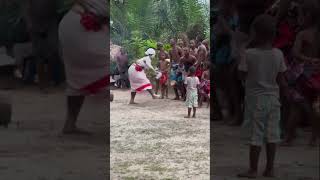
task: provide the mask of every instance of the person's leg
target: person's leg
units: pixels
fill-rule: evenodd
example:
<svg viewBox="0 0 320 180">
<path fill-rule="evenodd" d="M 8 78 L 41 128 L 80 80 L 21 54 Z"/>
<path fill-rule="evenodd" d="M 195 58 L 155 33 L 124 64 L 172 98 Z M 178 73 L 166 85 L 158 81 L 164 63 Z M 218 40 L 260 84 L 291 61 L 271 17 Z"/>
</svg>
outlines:
<svg viewBox="0 0 320 180">
<path fill-rule="evenodd" d="M 309 145 L 312 146 L 316 146 L 318 134 L 319 133 L 318 129 L 319 131 L 318 123 L 317 125 L 316 113 L 313 108 L 311 102 L 306 102 L 303 106 L 304 111 L 306 116 L 307 116 L 307 120 L 309 120 L 311 125 L 311 136 L 309 141 Z"/>
<path fill-rule="evenodd" d="M 156 80 L 156 83 L 155 94 L 159 94 L 158 93 L 160 86 L 161 88 L 159 80 Z"/>
<path fill-rule="evenodd" d="M 165 85 L 163 85 L 165 84 L 161 85 L 161 97 L 159 98 L 164 99 L 165 93 Z"/>
<path fill-rule="evenodd" d="M 179 97 L 178 88 L 176 84 L 174 87 L 173 87 L 176 98 L 175 96 L 174 100 L 179 100 L 180 98 Z"/>
<path fill-rule="evenodd" d="M 167 84 L 165 89 L 166 97 L 168 100 L 168 94 L 169 88 Z"/>
<path fill-rule="evenodd" d="M 256 178 L 257 177 L 258 169 L 258 165 L 259 157 L 261 149 L 261 146 L 250 145 L 249 156 L 249 167 L 250 167 L 248 171 L 244 173 L 238 174 L 238 177 L 252 178 Z"/>
<path fill-rule="evenodd" d="M 196 116 L 196 107 L 193 107 L 193 116 L 191 117 L 195 118 Z"/>
<path fill-rule="evenodd" d="M 250 132 L 251 130 L 250 139 L 249 161 L 249 170 L 243 173 L 237 175 L 239 176 L 237 177 L 255 178 L 257 177 L 258 167 L 259 157 L 261 149 L 262 144 L 263 145 L 266 129 L 266 124 L 265 122 L 266 118 L 265 118 L 268 113 L 266 109 L 268 105 L 266 102 L 267 97 L 247 97 L 246 102 L 246 108 L 245 106 L 246 111 L 245 116 L 246 114 L 246 121 L 250 121 Z"/>
<path fill-rule="evenodd" d="M 202 94 L 199 94 L 199 98 L 200 96 L 199 101 L 199 108 L 201 108 L 202 107 L 202 103 L 204 98 Z"/>
<path fill-rule="evenodd" d="M 228 93 L 229 99 L 229 103 L 230 109 L 232 116 L 231 120 L 230 125 L 241 125 L 242 121 L 241 122 L 242 117 L 241 98 L 241 83 L 237 78 L 237 68 L 235 68 L 235 65 L 230 65 L 230 75 L 228 83 L 228 87 L 229 95 Z"/>
<path fill-rule="evenodd" d="M 281 144 L 284 146 L 291 146 L 293 141 L 295 137 L 296 128 L 299 122 L 299 117 L 296 117 L 300 114 L 297 112 L 301 110 L 300 109 L 298 103 L 292 103 L 289 108 L 288 115 L 288 120 L 286 126 L 286 132 L 284 142 Z"/>
<path fill-rule="evenodd" d="M 267 143 L 266 146 L 266 150 L 267 162 L 265 170 L 263 174 L 263 176 L 268 177 L 274 177 L 274 161 L 276 153 L 276 143 Z"/>
<path fill-rule="evenodd" d="M 149 89 L 147 90 L 152 97 L 153 99 L 157 99 L 158 97 L 159 96 L 155 95 L 153 90 L 151 89 Z"/>
<path fill-rule="evenodd" d="M 191 110 L 193 109 L 188 107 L 188 115 L 184 117 L 186 118 L 190 118 L 191 114 Z"/>
<path fill-rule="evenodd" d="M 79 114 L 85 98 L 84 96 L 68 96 L 67 99 L 67 115 L 63 131 L 64 134 L 88 134 L 88 132 L 86 132 L 77 128 L 76 124 L 78 117 Z"/>
<path fill-rule="evenodd" d="M 131 92 L 131 99 L 129 104 L 136 104 L 134 101 L 136 94 L 136 92 Z"/>
</svg>

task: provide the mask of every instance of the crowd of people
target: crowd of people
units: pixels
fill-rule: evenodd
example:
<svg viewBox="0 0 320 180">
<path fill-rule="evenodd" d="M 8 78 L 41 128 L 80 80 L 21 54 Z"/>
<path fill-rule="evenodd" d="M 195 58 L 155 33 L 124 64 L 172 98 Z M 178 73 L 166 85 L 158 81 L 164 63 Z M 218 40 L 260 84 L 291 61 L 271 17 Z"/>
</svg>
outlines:
<svg viewBox="0 0 320 180">
<path fill-rule="evenodd" d="M 123 47 L 121 48 L 119 54 L 116 58 L 117 62 L 117 72 L 120 76 L 116 82 L 116 86 L 126 88 L 130 86 L 132 91 L 130 104 L 135 104 L 134 100 L 136 93 L 145 90 L 149 91 L 154 99 L 169 99 L 169 88 L 173 89 L 175 97 L 172 99 L 185 101 L 188 107 L 189 117 L 191 109 L 194 108 L 194 113 L 199 104 L 201 107 L 204 101 L 206 101 L 209 108 L 210 100 L 210 76 L 209 45 L 208 41 L 203 39 L 199 36 L 194 40 L 187 41 L 180 39 L 170 39 L 170 43 L 171 49 L 167 52 L 164 48 L 164 44 L 158 41 L 156 50 L 151 48 L 146 51 L 145 57 L 135 61 L 129 68 L 128 63 L 128 57 Z M 152 69 L 157 76 L 154 80 L 155 87 L 152 87 L 152 84 L 144 72 L 145 69 Z M 154 58 L 157 63 L 156 67 L 152 67 L 152 60 Z M 194 81 L 189 78 L 194 77 Z"/>
<path fill-rule="evenodd" d="M 250 170 L 237 176 L 242 177 L 253 178 L 257 177 L 259 155 L 262 145 L 266 144 L 267 165 L 263 175 L 269 177 L 274 176 L 274 162 L 277 144 L 282 142 L 284 146 L 292 145 L 296 136 L 296 129 L 299 124 L 311 124 L 311 130 L 310 145 L 316 146 L 319 135 L 319 125 L 320 69 L 320 41 L 319 2 L 314 0 L 281 0 L 277 1 L 261 0 L 256 1 L 242 0 L 237 1 L 231 0 L 219 1 L 219 9 L 214 27 L 213 58 L 213 79 L 216 85 L 214 91 L 214 111 L 215 119 L 221 119 L 231 125 L 242 125 L 248 128 L 250 143 Z"/>
</svg>

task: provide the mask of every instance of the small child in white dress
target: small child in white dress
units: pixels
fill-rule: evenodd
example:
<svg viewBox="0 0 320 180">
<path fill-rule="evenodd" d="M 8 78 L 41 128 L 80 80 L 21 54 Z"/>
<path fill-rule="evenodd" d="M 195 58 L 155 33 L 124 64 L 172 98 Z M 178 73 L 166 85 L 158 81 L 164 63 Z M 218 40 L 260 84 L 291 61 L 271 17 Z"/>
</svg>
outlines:
<svg viewBox="0 0 320 180">
<path fill-rule="evenodd" d="M 186 104 L 188 108 L 188 116 L 184 117 L 186 118 L 190 118 L 191 114 L 191 110 L 193 109 L 193 116 L 191 117 L 195 118 L 196 116 L 196 109 L 198 106 L 198 88 L 200 84 L 199 78 L 195 76 L 196 69 L 192 66 L 189 70 L 189 76 L 185 78 L 185 80 L 184 84 L 186 85 L 187 95 L 186 100 Z"/>
</svg>

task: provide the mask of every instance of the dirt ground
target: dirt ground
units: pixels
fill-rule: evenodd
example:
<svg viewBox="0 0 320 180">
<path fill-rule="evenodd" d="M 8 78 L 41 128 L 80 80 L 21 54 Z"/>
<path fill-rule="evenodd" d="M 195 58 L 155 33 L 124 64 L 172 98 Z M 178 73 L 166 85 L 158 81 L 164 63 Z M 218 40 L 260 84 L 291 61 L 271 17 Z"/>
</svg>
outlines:
<svg viewBox="0 0 320 180">
<path fill-rule="evenodd" d="M 196 119 L 185 119 L 186 109 L 184 102 L 167 99 L 161 99 L 153 100 L 149 94 L 145 93 L 141 94 L 137 94 L 136 99 L 137 105 L 128 105 L 130 95 L 130 91 L 123 91 L 117 90 L 113 92 L 115 96 L 114 102 L 111 102 L 111 179 L 121 179 L 125 180 L 142 179 L 195 179 L 204 180 L 209 179 L 209 168 L 210 164 L 209 151 L 210 132 L 209 125 L 209 108 L 202 108 L 198 110 L 198 115 Z"/>
<path fill-rule="evenodd" d="M 95 98 L 88 98 L 80 115 L 79 126 L 95 133 L 91 137 L 75 136 L 62 136 L 60 132 L 64 122 L 65 112 L 65 98 L 63 88 L 54 89 L 47 95 L 40 93 L 38 89 L 34 87 L 24 87 L 17 90 L 8 91 L 12 95 L 13 107 L 13 120 L 8 129 L 0 128 L 0 180 L 7 180 L 21 179 L 26 180 L 73 180 L 106 179 L 106 128 L 105 108 L 102 109 L 103 105 L 99 104 Z"/>
<path fill-rule="evenodd" d="M 92 179 L 97 180 L 106 178 L 106 127 L 105 107 L 102 102 L 92 97 L 88 98 L 80 115 L 79 126 L 94 132 L 93 136 L 89 137 L 75 136 L 63 136 L 59 133 L 64 122 L 65 112 L 65 100 L 63 88 L 57 88 L 47 95 L 42 94 L 34 87 L 26 87 L 9 91 L 13 101 L 13 120 L 8 129 L 0 128 L 0 180 L 18 179 L 31 180 L 85 180 Z M 126 180 L 135 179 L 183 179 L 202 180 L 209 179 L 209 109 L 205 108 L 199 109 L 197 119 L 188 120 L 183 118 L 186 112 L 183 102 L 168 100 L 152 100 L 148 94 L 137 95 L 137 101 L 139 105 L 128 106 L 129 91 L 113 91 L 116 99 L 111 104 L 111 179 L 122 179 Z M 214 154 L 214 180 L 238 180 L 235 175 L 247 168 L 248 151 L 245 139 L 239 127 L 229 127 L 214 121 L 214 137 L 212 147 Z M 306 145 L 310 131 L 300 130 L 298 134 L 299 138 L 294 147 L 279 147 L 276 164 L 277 176 L 274 180 L 319 180 L 319 147 L 311 148 Z M 265 160 L 263 151 L 260 161 L 261 173 Z M 265 180 L 259 176 L 258 180 Z"/>
<path fill-rule="evenodd" d="M 298 133 L 299 138 L 298 138 L 293 147 L 279 147 L 276 159 L 276 178 L 262 178 L 261 176 L 265 163 L 265 151 L 261 151 L 259 168 L 260 166 L 259 178 L 256 180 L 319 180 L 319 147 L 312 148 L 307 145 L 308 141 L 308 137 L 310 137 L 310 132 L 301 129 Z M 214 171 L 213 180 L 237 180 L 236 175 L 247 170 L 248 166 L 248 149 L 247 140 L 241 128 L 237 127 L 231 127 L 223 125 L 219 122 L 214 122 L 213 134 L 214 138 L 213 137 Z"/>
</svg>

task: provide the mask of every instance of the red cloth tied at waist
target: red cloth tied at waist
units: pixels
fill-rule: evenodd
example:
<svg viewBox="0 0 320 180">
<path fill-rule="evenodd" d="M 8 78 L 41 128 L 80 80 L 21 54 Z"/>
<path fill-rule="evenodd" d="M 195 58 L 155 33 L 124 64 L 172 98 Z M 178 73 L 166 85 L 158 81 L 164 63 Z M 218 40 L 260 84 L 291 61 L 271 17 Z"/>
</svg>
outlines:
<svg viewBox="0 0 320 180">
<path fill-rule="evenodd" d="M 104 77 L 82 88 L 81 87 L 81 91 L 83 91 L 90 94 L 94 94 L 98 93 L 102 90 L 104 89 L 109 85 L 110 81 L 110 76 L 108 75 Z"/>
<path fill-rule="evenodd" d="M 166 72 L 162 72 L 162 74 L 160 78 L 160 84 L 162 85 L 167 83 L 168 81 L 168 73 Z"/>
</svg>

